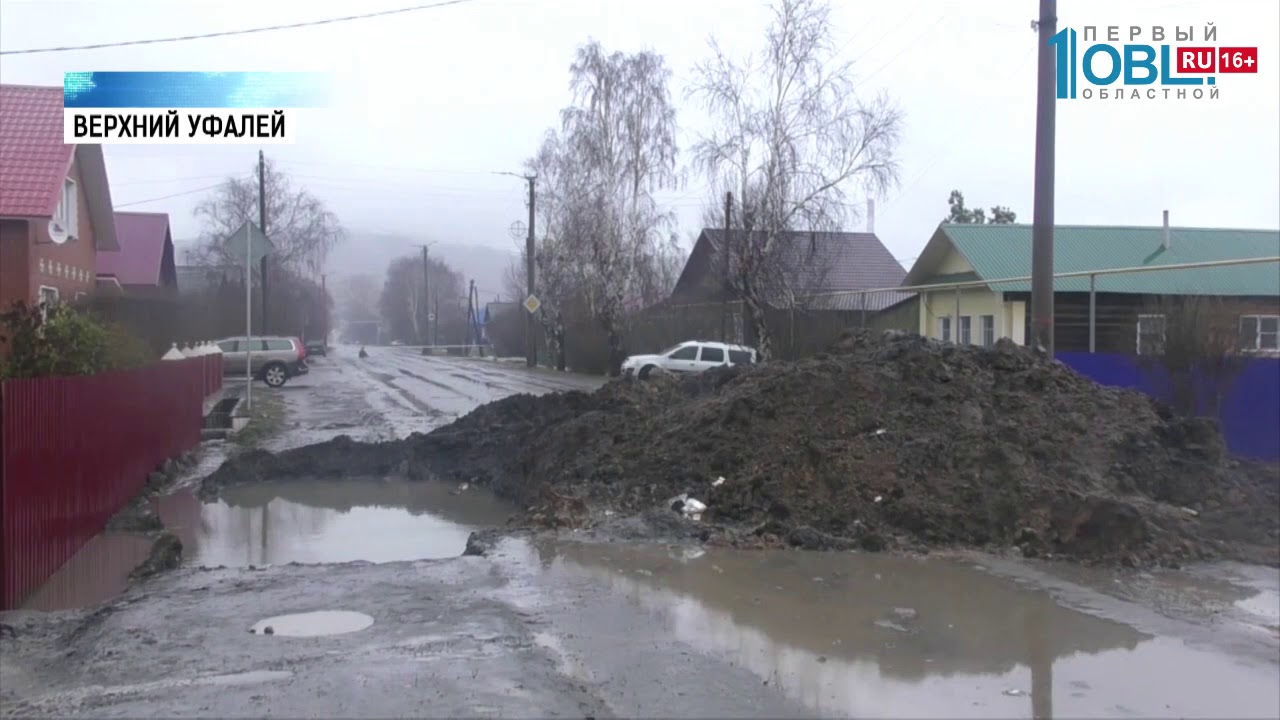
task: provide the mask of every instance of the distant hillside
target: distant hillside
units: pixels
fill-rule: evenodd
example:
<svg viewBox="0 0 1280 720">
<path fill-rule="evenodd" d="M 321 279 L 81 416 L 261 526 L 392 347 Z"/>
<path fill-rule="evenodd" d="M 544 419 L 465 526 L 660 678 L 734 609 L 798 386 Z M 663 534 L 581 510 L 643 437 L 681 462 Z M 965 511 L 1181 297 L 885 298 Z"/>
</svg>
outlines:
<svg viewBox="0 0 1280 720">
<path fill-rule="evenodd" d="M 359 274 L 370 274 L 382 278 L 391 262 L 398 257 L 421 253 L 421 248 L 415 247 L 416 239 L 399 235 L 350 231 L 347 237 L 330 255 L 327 265 L 327 272 L 334 277 Z M 466 281 L 475 280 L 483 302 L 492 301 L 496 294 L 506 295 L 505 276 L 507 265 L 519 258 L 515 251 L 483 245 L 452 242 L 437 242 L 431 246 L 429 254 L 444 261 L 461 274 Z"/>
</svg>

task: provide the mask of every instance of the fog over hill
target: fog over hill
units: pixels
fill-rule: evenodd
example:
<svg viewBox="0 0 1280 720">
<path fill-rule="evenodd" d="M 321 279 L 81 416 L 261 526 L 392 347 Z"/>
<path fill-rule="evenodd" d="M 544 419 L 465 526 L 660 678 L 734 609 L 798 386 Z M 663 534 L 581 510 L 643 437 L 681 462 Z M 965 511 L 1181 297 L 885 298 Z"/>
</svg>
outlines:
<svg viewBox="0 0 1280 720">
<path fill-rule="evenodd" d="M 366 274 L 384 278 L 389 265 L 396 258 L 420 254 L 423 240 L 403 235 L 362 232 L 358 230 L 349 230 L 345 239 L 330 254 L 326 267 L 330 279 L 351 275 Z M 482 302 L 492 301 L 498 295 L 506 296 L 504 277 L 507 266 L 519 258 L 514 249 L 506 250 L 494 246 L 451 241 L 435 241 L 428 250 L 432 257 L 442 260 L 463 276 L 464 282 L 475 281 Z"/>
</svg>

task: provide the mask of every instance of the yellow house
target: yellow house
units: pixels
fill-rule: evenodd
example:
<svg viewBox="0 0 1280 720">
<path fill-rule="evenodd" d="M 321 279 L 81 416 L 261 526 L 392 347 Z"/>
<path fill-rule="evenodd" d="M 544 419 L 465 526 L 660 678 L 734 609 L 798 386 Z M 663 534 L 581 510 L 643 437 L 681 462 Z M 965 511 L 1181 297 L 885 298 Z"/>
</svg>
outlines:
<svg viewBox="0 0 1280 720">
<path fill-rule="evenodd" d="M 1256 230 L 1172 227 L 1164 226 L 1054 226 L 1054 273 L 1074 275 L 1054 280 L 1054 327 L 1056 351 L 1138 352 L 1163 340 L 1165 319 L 1160 301 L 1182 297 L 1221 297 L 1239 318 L 1242 349 L 1252 352 L 1276 352 L 1280 345 L 1280 276 L 1274 262 L 1233 264 L 1211 269 L 1185 266 L 1225 261 L 1266 259 L 1280 256 L 1280 231 Z M 919 288 L 916 295 L 882 311 L 883 321 L 928 337 L 960 344 L 989 345 L 1004 337 L 1025 345 L 1030 298 L 1031 226 L 1015 224 L 943 224 L 938 227 L 899 287 Z M 1105 273 L 1118 268 L 1135 268 L 1149 272 Z M 1092 279 L 1086 273 L 1103 272 Z"/>
<path fill-rule="evenodd" d="M 943 224 L 935 232 L 903 282 L 902 286 L 963 285 L 920 291 L 914 301 L 918 307 L 918 333 L 923 336 L 961 344 L 991 345 L 1001 338 L 1008 338 L 1019 344 L 1025 343 L 1027 300 L 1009 298 L 1004 290 L 986 283 L 973 264 L 948 233 L 949 226 Z"/>
</svg>

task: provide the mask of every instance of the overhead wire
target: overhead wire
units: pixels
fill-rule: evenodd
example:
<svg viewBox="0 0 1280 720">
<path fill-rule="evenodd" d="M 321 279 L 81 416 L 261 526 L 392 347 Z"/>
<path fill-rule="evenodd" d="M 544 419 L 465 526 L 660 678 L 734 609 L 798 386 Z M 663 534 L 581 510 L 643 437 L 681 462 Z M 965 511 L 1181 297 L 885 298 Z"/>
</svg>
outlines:
<svg viewBox="0 0 1280 720">
<path fill-rule="evenodd" d="M 198 40 L 302 28 L 382 17 L 439 8 L 471 2 L 476 0 L 443 0 L 438 2 L 373 12 L 316 20 L 224 31 L 168 37 L 109 42 L 74 46 L 64 46 L 10 50 L 0 50 L 0 55 L 14 55 L 77 51 Z"/>
<path fill-rule="evenodd" d="M 142 200 L 132 201 L 126 203 L 114 204 L 115 209 L 145 204 L 198 193 L 222 187 L 226 181 L 211 185 L 171 194 Z"/>
</svg>

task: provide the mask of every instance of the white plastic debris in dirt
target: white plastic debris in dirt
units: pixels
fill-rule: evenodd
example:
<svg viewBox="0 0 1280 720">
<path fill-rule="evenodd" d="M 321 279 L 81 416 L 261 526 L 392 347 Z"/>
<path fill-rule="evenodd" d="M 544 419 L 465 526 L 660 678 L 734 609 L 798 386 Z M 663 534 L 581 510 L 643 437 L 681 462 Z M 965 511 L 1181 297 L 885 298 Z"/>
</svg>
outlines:
<svg viewBox="0 0 1280 720">
<path fill-rule="evenodd" d="M 681 513 L 691 520 L 698 521 L 707 507 L 704 503 L 696 499 L 688 497 L 687 493 L 683 493 L 672 498 L 667 501 L 667 506 L 673 510 Z"/>
<path fill-rule="evenodd" d="M 877 503 L 881 503 L 883 499 L 883 496 L 878 495 L 874 497 L 874 502 Z"/>
<path fill-rule="evenodd" d="M 706 504 L 694 498 L 688 498 L 685 502 L 683 511 L 686 516 L 693 520 L 700 520 L 701 515 L 707 508 Z"/>
<path fill-rule="evenodd" d="M 722 475 L 712 482 L 712 487 L 718 487 L 724 484 L 726 480 Z"/>
</svg>

